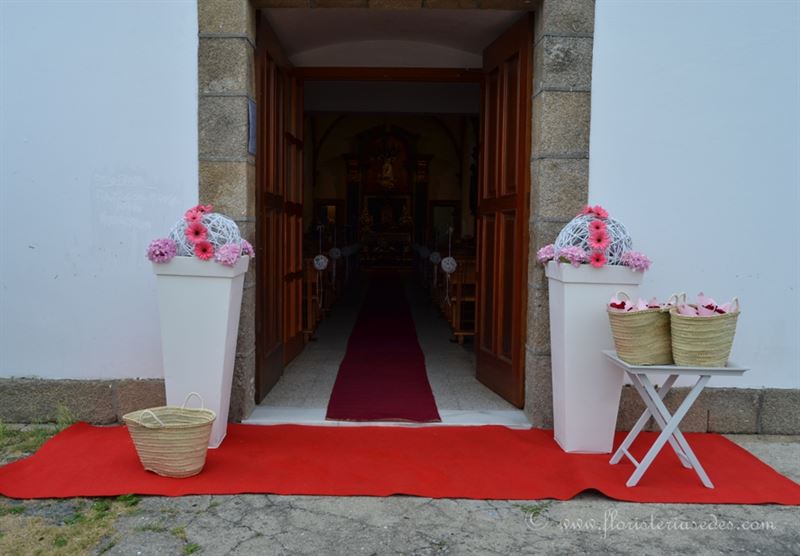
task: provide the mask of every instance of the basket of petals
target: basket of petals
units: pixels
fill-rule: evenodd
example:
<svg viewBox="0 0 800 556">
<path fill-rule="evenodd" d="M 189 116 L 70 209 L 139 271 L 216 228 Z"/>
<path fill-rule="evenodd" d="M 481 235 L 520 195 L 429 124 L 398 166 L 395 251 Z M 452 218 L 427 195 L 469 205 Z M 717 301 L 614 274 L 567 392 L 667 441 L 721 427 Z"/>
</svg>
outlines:
<svg viewBox="0 0 800 556">
<path fill-rule="evenodd" d="M 701 291 L 695 304 L 686 304 L 685 298 L 670 309 L 670 324 L 672 340 L 672 351 L 675 364 L 682 366 L 707 367 L 725 367 L 732 348 L 740 307 L 738 298 L 734 297 L 730 302 L 719 305 L 712 298 L 705 296 Z"/>
<path fill-rule="evenodd" d="M 641 299 L 634 303 L 625 292 L 618 292 L 609 302 L 607 309 L 616 351 L 620 359 L 632 365 L 668 365 L 673 363 L 669 308 L 679 298 L 674 294 L 666 304 L 661 304 L 654 298 L 649 301 Z"/>
</svg>

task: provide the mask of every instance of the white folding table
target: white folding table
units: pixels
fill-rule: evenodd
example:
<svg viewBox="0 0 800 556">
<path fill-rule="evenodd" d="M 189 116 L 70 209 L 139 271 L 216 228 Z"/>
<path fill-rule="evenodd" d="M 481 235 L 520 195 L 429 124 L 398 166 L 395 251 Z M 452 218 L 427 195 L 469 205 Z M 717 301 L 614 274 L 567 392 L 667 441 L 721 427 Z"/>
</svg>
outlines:
<svg viewBox="0 0 800 556">
<path fill-rule="evenodd" d="M 740 376 L 749 369 L 736 366 L 730 361 L 726 367 L 685 367 L 673 365 L 649 365 L 643 366 L 631 365 L 621 360 L 613 350 L 604 350 L 604 355 L 627 373 L 633 385 L 645 404 L 646 409 L 612 457 L 609 463 L 617 465 L 624 455 L 634 464 L 635 470 L 626 483 L 628 487 L 636 486 L 663 447 L 668 441 L 684 467 L 694 469 L 705 487 L 715 488 L 680 430 L 678 426 L 706 385 L 712 376 Z M 628 450 L 648 421 L 651 415 L 662 431 L 641 462 L 637 461 Z M 679 376 L 699 377 L 673 415 L 662 401 Z M 655 387 L 649 375 L 668 375 L 661 387 Z"/>
</svg>

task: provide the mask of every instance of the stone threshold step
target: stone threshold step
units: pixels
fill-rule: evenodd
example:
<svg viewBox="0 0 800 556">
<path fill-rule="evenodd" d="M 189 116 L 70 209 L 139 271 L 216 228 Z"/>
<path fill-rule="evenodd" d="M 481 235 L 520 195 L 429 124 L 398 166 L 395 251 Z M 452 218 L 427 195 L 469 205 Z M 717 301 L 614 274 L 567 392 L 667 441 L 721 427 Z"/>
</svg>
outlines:
<svg viewBox="0 0 800 556">
<path fill-rule="evenodd" d="M 256 407 L 249 418 L 243 421 L 244 424 L 266 425 L 289 424 L 317 425 L 322 426 L 399 426 L 406 427 L 459 426 L 499 425 L 519 429 L 526 429 L 532 426 L 522 410 L 455 410 L 439 409 L 442 421 L 437 423 L 412 423 L 400 421 L 369 421 L 365 422 L 341 421 L 331 421 L 325 419 L 327 408 L 279 407 L 262 405 Z"/>
</svg>

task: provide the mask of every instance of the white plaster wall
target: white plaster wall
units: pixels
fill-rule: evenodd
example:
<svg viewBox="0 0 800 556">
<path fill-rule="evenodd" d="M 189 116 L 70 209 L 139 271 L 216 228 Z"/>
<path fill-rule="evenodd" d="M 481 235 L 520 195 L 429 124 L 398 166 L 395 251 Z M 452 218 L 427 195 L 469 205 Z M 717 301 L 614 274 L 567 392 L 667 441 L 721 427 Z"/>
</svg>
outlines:
<svg viewBox="0 0 800 556">
<path fill-rule="evenodd" d="M 693 297 L 700 289 L 722 301 L 739 295 L 743 308 L 731 358 L 753 369 L 743 379 L 713 380 L 711 385 L 800 388 L 800 301 L 798 297 L 800 248 L 799 200 L 800 178 L 800 3 L 779 1 L 743 2 L 665 2 L 597 1 L 593 73 L 590 172 L 590 201 L 602 204 L 629 226 L 636 248 L 644 251 L 655 261 L 640 291 L 664 297 L 675 291 L 686 291 Z"/>
<path fill-rule="evenodd" d="M 0 2 L 0 335 L 0 376 L 26 376 L 88 378 L 161 377 L 161 356 L 154 278 L 144 254 L 148 240 L 165 235 L 174 219 L 197 200 L 197 18 L 195 1 L 145 2 L 119 1 L 111 2 Z"/>
</svg>

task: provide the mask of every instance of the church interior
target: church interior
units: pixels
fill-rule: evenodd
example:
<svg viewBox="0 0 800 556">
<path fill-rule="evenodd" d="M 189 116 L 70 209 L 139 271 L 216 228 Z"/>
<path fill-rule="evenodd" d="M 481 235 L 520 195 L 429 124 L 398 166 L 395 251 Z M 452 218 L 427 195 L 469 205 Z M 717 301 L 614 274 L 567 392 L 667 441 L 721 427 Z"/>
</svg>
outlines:
<svg viewBox="0 0 800 556">
<path fill-rule="evenodd" d="M 391 277 L 402 281 L 402 293 L 408 301 L 418 341 L 425 358 L 425 370 L 443 423 L 528 425 L 524 414 L 475 379 L 476 254 L 475 235 L 480 123 L 480 87 L 478 83 L 450 83 L 358 81 L 308 81 L 304 84 L 303 215 L 303 327 L 305 345 L 247 422 L 323 422 L 340 367 L 370 284 Z M 455 262 L 455 270 L 445 273 L 441 261 L 450 256 Z"/>
</svg>

